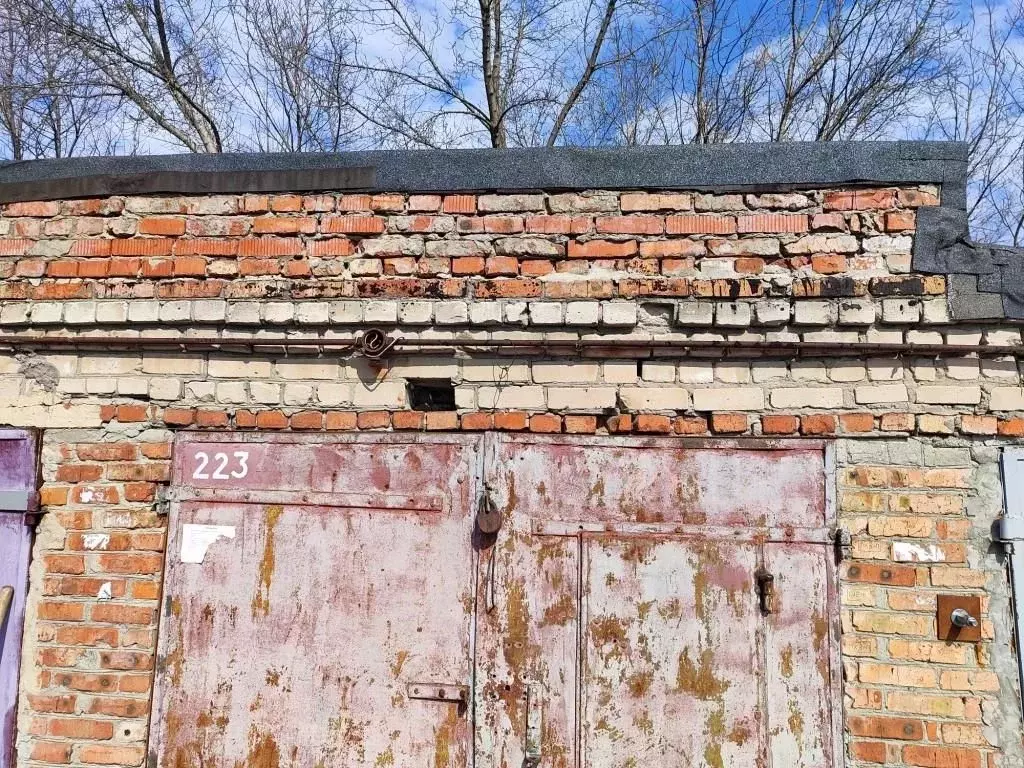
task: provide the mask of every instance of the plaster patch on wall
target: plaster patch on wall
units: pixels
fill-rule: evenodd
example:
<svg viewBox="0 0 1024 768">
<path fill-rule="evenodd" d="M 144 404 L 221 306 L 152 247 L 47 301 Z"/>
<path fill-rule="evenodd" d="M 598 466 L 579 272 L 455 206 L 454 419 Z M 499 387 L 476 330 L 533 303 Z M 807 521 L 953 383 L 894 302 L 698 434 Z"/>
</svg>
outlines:
<svg viewBox="0 0 1024 768">
<path fill-rule="evenodd" d="M 99 533 L 95 533 L 83 535 L 83 544 L 86 550 L 106 549 L 109 544 L 110 538 L 109 534 Z"/>
<path fill-rule="evenodd" d="M 892 547 L 893 560 L 900 562 L 945 562 L 945 554 L 938 545 L 932 544 L 926 545 L 908 542 L 893 542 Z"/>
</svg>

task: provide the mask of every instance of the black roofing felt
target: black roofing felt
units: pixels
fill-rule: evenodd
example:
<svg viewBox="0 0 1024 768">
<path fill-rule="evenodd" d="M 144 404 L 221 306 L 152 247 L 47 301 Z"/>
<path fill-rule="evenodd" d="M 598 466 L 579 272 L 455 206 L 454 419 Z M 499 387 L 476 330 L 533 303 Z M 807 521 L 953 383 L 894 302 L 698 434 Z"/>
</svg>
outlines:
<svg viewBox="0 0 1024 768">
<path fill-rule="evenodd" d="M 905 141 L 694 145 L 645 147 L 363 151 L 331 154 L 185 154 L 154 156 L 96 157 L 17 162 L 0 166 L 0 203 L 124 194 L 213 194 L 334 191 L 449 192 L 610 189 L 674 189 L 732 191 L 777 191 L 852 184 L 874 185 L 933 183 L 942 185 L 942 206 L 920 209 L 913 257 L 914 270 L 948 274 L 951 315 L 956 319 L 1024 319 L 1024 250 L 975 244 L 969 238 L 966 210 L 967 144 L 955 142 Z"/>
<path fill-rule="evenodd" d="M 815 143 L 732 144 L 605 148 L 562 148 L 370 151 L 329 154 L 190 154 L 27 161 L 0 166 L 0 202 L 124 194 L 184 194 L 336 190 L 437 192 L 596 189 L 687 189 L 744 190 L 805 188 L 845 183 L 940 183 L 959 190 L 965 182 L 967 151 L 965 144 L 948 142 L 831 142 Z"/>
</svg>

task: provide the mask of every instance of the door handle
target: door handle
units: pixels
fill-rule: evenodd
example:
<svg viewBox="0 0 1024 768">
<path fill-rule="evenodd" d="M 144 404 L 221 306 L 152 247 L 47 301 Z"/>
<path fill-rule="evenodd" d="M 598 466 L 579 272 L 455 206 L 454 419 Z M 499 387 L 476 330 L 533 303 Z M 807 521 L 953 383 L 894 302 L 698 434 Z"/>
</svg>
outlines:
<svg viewBox="0 0 1024 768">
<path fill-rule="evenodd" d="M 13 586 L 6 586 L 0 587 L 0 628 L 4 625 L 7 619 L 11 606 L 13 602 L 14 592 Z"/>
</svg>

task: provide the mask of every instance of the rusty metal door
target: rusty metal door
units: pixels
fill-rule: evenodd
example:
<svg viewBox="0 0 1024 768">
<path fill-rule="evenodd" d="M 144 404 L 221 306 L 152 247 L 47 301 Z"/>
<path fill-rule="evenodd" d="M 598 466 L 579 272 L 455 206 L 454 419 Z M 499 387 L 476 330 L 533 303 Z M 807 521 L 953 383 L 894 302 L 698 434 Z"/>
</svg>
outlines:
<svg viewBox="0 0 1024 768">
<path fill-rule="evenodd" d="M 14 764 L 14 744 L 17 691 L 32 531 L 27 516 L 37 508 L 37 463 L 35 434 L 22 430 L 0 429 L 0 768 L 12 768 Z"/>
<path fill-rule="evenodd" d="M 156 765 L 169 766 L 404 766 L 466 767 L 471 753 L 472 619 L 474 598 L 472 530 L 479 471 L 478 439 L 458 437 L 332 437 L 330 443 L 305 436 L 183 436 L 177 444 L 152 744 Z"/>
<path fill-rule="evenodd" d="M 748 442 L 716 450 L 679 441 L 496 436 L 487 453 L 485 476 L 504 524 L 480 559 L 477 632 L 478 765 L 509 768 L 526 764 L 558 767 L 664 765 L 766 768 L 817 767 L 833 764 L 837 708 L 836 627 L 822 445 L 805 443 L 795 450 Z"/>
</svg>

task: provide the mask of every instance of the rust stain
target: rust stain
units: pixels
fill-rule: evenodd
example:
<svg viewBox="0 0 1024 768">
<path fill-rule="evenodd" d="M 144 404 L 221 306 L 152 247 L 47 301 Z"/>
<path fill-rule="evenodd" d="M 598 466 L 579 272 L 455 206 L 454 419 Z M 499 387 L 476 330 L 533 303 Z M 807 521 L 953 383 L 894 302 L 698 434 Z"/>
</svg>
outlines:
<svg viewBox="0 0 1024 768">
<path fill-rule="evenodd" d="M 622 655 L 627 644 L 626 624 L 617 616 L 603 616 L 593 619 L 590 623 L 590 630 L 591 636 L 600 653 L 607 658 L 611 658 Z M 605 653 L 604 648 L 609 645 L 613 647 Z"/>
<path fill-rule="evenodd" d="M 270 607 L 270 592 L 275 564 L 275 528 L 283 512 L 283 507 L 279 505 L 268 505 L 267 510 L 266 529 L 263 555 L 260 564 L 258 585 L 251 604 L 252 616 L 256 619 L 259 615 L 268 616 Z"/>
<path fill-rule="evenodd" d="M 515 472 L 511 471 L 507 475 L 508 497 L 508 503 L 505 510 L 506 514 L 509 514 L 518 507 L 519 502 L 516 490 L 516 479 Z"/>
<path fill-rule="evenodd" d="M 273 687 L 278 687 L 280 682 L 280 672 L 275 669 L 267 669 L 265 679 L 266 684 Z"/>
<path fill-rule="evenodd" d="M 706 700 L 720 699 L 729 686 L 729 681 L 724 681 L 717 678 L 714 673 L 714 655 L 712 649 L 706 649 L 701 652 L 698 666 L 691 660 L 688 647 L 678 656 L 677 679 L 677 691 L 688 693 L 701 700 Z"/>
<path fill-rule="evenodd" d="M 631 696 L 635 698 L 641 698 L 648 694 L 653 684 L 653 673 L 647 669 L 646 671 L 638 672 L 630 676 L 626 681 L 627 687 Z"/>
<path fill-rule="evenodd" d="M 574 595 L 568 594 L 563 594 L 561 598 L 555 603 L 545 608 L 541 623 L 541 627 L 550 626 L 563 626 L 567 624 L 576 617 L 576 600 Z"/>
<path fill-rule="evenodd" d="M 781 663 L 780 670 L 783 677 L 788 678 L 792 677 L 793 673 L 793 649 L 791 645 L 787 645 L 781 654 Z"/>
<path fill-rule="evenodd" d="M 799 739 L 803 732 L 804 721 L 796 701 L 791 699 L 789 702 L 789 716 L 787 720 L 790 732 Z"/>
<path fill-rule="evenodd" d="M 706 729 L 705 734 L 708 740 L 704 750 L 704 759 L 706 764 L 712 768 L 724 768 L 721 747 L 725 732 L 724 708 L 718 707 L 709 713 L 706 722 Z"/>
<path fill-rule="evenodd" d="M 400 675 L 403 667 L 410 655 L 409 651 L 405 650 L 401 650 L 397 653 L 395 662 L 390 665 L 390 667 L 393 677 L 397 679 Z"/>
<path fill-rule="evenodd" d="M 605 504 L 604 496 L 605 492 L 604 478 L 599 478 L 590 489 L 587 498 L 587 503 L 603 507 Z"/>
<path fill-rule="evenodd" d="M 648 540 L 631 540 L 625 547 L 622 556 L 624 561 L 636 565 L 640 565 L 649 564 L 653 559 L 655 546 L 655 542 Z"/>
<path fill-rule="evenodd" d="M 374 762 L 375 768 L 384 768 L 387 766 L 392 766 L 395 764 L 395 760 L 393 750 L 390 745 L 386 750 L 378 755 Z"/>
<path fill-rule="evenodd" d="M 744 723 L 737 723 L 730 732 L 727 737 L 729 741 L 738 746 L 742 746 L 751 738 L 752 733 L 749 727 Z"/>
<path fill-rule="evenodd" d="M 272 735 L 268 734 L 260 735 L 254 731 L 250 736 L 250 749 L 244 764 L 246 768 L 280 768 L 280 751 Z"/>
<path fill-rule="evenodd" d="M 453 706 L 449 706 L 447 715 L 435 733 L 434 768 L 449 768 L 453 763 L 453 757 L 458 763 L 460 748 L 456 741 L 459 722 L 457 708 Z"/>
</svg>

